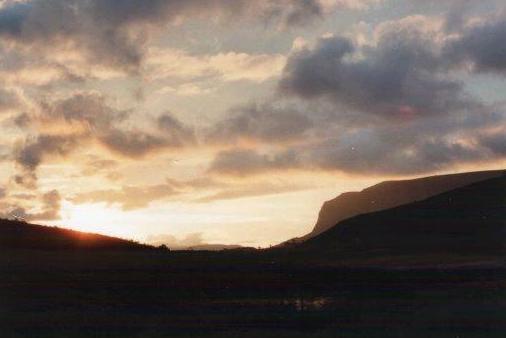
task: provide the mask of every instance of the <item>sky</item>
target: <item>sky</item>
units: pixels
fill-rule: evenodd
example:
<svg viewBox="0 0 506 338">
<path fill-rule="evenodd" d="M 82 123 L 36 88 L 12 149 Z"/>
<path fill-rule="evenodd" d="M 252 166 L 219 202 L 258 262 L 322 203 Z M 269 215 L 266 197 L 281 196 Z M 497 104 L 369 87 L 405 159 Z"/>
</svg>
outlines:
<svg viewBox="0 0 506 338">
<path fill-rule="evenodd" d="M 0 216 L 112 235 L 149 243 L 166 243 L 171 246 L 215 243 L 265 247 L 311 231 L 323 202 L 345 191 L 360 190 L 380 181 L 506 167 L 506 6 L 502 0 L 428 0 L 141 0 L 2 0 L 0 10 Z"/>
</svg>

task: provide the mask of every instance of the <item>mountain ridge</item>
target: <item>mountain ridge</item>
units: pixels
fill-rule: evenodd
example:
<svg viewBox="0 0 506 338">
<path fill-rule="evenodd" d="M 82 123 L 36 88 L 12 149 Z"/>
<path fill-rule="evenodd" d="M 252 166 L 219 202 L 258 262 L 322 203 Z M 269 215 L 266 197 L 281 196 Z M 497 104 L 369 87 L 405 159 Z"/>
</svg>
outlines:
<svg viewBox="0 0 506 338">
<path fill-rule="evenodd" d="M 396 254 L 408 254 L 423 252 L 455 252 L 467 255 L 475 253 L 504 253 L 506 246 L 505 234 L 506 236 L 506 174 L 501 176 L 478 182 L 433 196 L 426 199 L 384 210 L 363 214 L 341 221 L 332 228 L 296 246 L 295 249 L 310 252 L 316 252 L 320 255 L 333 255 L 346 252 L 370 252 Z"/>
<path fill-rule="evenodd" d="M 444 192 L 470 184 L 492 178 L 501 176 L 506 173 L 506 169 L 500 170 L 492 170 L 440 175 L 430 176 L 404 180 L 390 180 L 381 182 L 366 188 L 360 191 L 344 192 L 335 198 L 324 202 L 319 212 L 317 221 L 311 232 L 301 237 L 294 238 L 280 244 L 282 245 L 291 245 L 308 240 L 328 230 L 341 221 L 358 215 L 391 208 L 431 197 Z"/>
</svg>

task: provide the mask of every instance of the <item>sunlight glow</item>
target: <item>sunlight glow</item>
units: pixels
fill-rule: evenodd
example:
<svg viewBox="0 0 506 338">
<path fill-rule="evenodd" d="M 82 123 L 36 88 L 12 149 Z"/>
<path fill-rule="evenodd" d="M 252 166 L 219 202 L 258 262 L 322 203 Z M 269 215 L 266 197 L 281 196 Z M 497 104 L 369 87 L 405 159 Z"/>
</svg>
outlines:
<svg viewBox="0 0 506 338">
<path fill-rule="evenodd" d="M 124 218 L 125 216 L 121 210 L 101 204 L 87 204 L 75 205 L 66 201 L 62 206 L 60 226 L 79 231 L 95 233 L 111 236 L 133 239 L 138 237 L 136 233 L 128 226 L 122 226 L 121 222 L 118 222 L 120 218 Z"/>
</svg>

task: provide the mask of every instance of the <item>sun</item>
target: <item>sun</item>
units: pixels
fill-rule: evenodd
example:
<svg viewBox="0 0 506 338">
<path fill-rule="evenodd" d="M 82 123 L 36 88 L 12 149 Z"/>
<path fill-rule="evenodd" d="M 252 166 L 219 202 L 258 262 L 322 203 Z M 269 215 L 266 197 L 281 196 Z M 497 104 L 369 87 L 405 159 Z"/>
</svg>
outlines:
<svg viewBox="0 0 506 338">
<path fill-rule="evenodd" d="M 117 237 L 130 238 L 134 235 L 130 230 L 129 227 L 122 227 L 120 223 L 125 216 L 121 210 L 102 204 L 81 204 L 77 205 L 67 202 L 62 204 L 61 214 L 62 218 L 60 222 L 60 225 L 67 228 L 79 231 L 95 233 Z"/>
</svg>

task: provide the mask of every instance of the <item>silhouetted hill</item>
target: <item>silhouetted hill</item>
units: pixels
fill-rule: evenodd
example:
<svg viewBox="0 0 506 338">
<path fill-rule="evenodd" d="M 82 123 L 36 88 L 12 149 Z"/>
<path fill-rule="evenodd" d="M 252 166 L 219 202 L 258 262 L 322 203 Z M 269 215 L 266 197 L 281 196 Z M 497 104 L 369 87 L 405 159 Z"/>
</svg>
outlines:
<svg viewBox="0 0 506 338">
<path fill-rule="evenodd" d="M 284 244 L 297 243 L 316 236 L 331 228 L 339 222 L 345 219 L 362 214 L 383 210 L 425 199 L 432 196 L 473 183 L 500 176 L 506 172 L 505 170 L 497 170 L 435 176 L 409 180 L 391 181 L 386 181 L 365 189 L 359 192 L 346 192 L 334 199 L 324 203 L 319 213 L 318 219 L 311 233 L 305 236 L 293 239 Z"/>
<path fill-rule="evenodd" d="M 340 253 L 364 252 L 378 254 L 409 254 L 451 252 L 469 256 L 478 253 L 503 253 L 506 245 L 506 175 L 486 180 L 440 194 L 424 200 L 390 209 L 362 215 L 342 221 L 329 230 L 299 245 L 299 249 L 315 252 L 321 257 L 328 257 Z"/>
<path fill-rule="evenodd" d="M 154 247 L 140 244 L 135 242 L 112 237 L 75 231 L 66 229 L 30 224 L 18 221 L 4 220 L 0 220 L 0 249 L 61 250 L 125 250 L 125 251 L 154 249 Z"/>
</svg>

